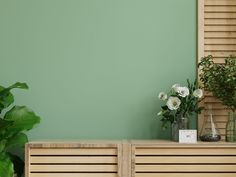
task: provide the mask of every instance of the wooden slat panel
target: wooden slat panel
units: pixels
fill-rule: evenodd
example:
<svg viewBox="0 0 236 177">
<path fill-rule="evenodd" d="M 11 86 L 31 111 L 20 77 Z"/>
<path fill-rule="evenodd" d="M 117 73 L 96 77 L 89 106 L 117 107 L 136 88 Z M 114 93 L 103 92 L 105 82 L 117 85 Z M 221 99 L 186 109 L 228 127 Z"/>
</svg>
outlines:
<svg viewBox="0 0 236 177">
<path fill-rule="evenodd" d="M 215 57 L 228 57 L 230 55 L 236 55 L 236 52 L 231 52 L 219 51 L 216 51 L 212 52 L 205 52 L 205 56 L 209 55 L 213 55 Z"/>
<path fill-rule="evenodd" d="M 221 5 L 227 6 L 230 5 L 228 6 L 232 5 L 236 5 L 236 1 L 234 0 L 205 0 L 205 5 L 218 5 L 216 6 Z"/>
<path fill-rule="evenodd" d="M 204 29 L 205 32 L 216 31 L 216 32 L 221 31 L 228 31 L 235 32 L 236 30 L 236 26 L 205 26 Z M 235 44 L 235 41 L 234 42 Z"/>
<path fill-rule="evenodd" d="M 227 19 L 236 18 L 236 12 L 234 13 L 206 13 L 204 14 L 204 18 L 214 18 L 218 19 L 222 18 L 226 19 L 227 17 Z"/>
<path fill-rule="evenodd" d="M 209 96 L 207 96 L 204 98 L 204 102 L 207 103 L 221 103 L 220 100 L 217 99 L 217 98 Z"/>
<path fill-rule="evenodd" d="M 236 173 L 137 173 L 136 172 L 135 177 L 235 177 L 236 175 Z"/>
<path fill-rule="evenodd" d="M 227 107 L 223 105 L 220 103 L 212 103 L 210 104 L 212 108 L 212 110 L 216 109 L 220 110 L 224 109 L 222 110 L 227 110 Z M 207 102 L 203 105 L 207 108 L 208 104 Z"/>
<path fill-rule="evenodd" d="M 204 23 L 204 33 L 199 33 L 200 37 L 198 38 L 204 37 L 204 47 L 199 49 L 201 53 L 203 51 L 205 56 L 209 55 L 213 55 L 215 63 L 225 63 L 225 58 L 231 55 L 235 55 L 236 53 L 236 0 L 199 0 L 198 3 L 200 4 L 204 4 L 203 8 L 199 9 L 199 16 L 201 16 L 201 19 L 199 19 L 199 24 Z M 227 121 L 228 110 L 225 109 L 225 106 L 222 105 L 220 101 L 212 96 L 205 96 L 208 94 L 204 93 L 205 97 L 202 104 L 203 104 L 206 109 L 208 106 L 208 104 L 214 104 L 212 111 L 214 120 L 217 124 L 221 133 L 222 139 L 224 139 L 225 130 L 225 126 Z M 207 109 L 202 112 L 199 116 L 198 121 L 198 130 L 200 131 L 203 124 L 203 120 L 208 117 L 208 113 Z M 203 30 L 201 26 L 198 26 L 199 29 Z M 200 58 L 197 59 L 200 61 Z M 203 41 L 197 41 L 202 42 Z"/>
<path fill-rule="evenodd" d="M 217 122 L 225 122 L 225 124 L 228 119 L 228 117 L 227 116 L 223 116 L 215 115 L 214 117 L 214 121 Z M 209 116 L 204 116 L 207 117 Z"/>
<path fill-rule="evenodd" d="M 68 163 L 82 163 L 80 164 L 87 163 L 117 163 L 117 157 L 113 156 L 96 156 L 98 157 L 92 156 L 57 156 L 49 156 L 51 157 L 45 156 L 32 156 L 31 159 L 31 163 L 63 163 L 61 164 Z"/>
<path fill-rule="evenodd" d="M 135 168 L 136 172 L 236 172 L 236 165 L 136 165 Z"/>
<path fill-rule="evenodd" d="M 30 167 L 30 171 L 33 172 L 117 172 L 117 165 L 31 165 Z"/>
<path fill-rule="evenodd" d="M 215 156 L 136 156 L 135 160 L 136 164 L 139 163 L 146 164 L 144 163 L 148 164 L 152 163 L 152 164 L 156 163 L 163 164 L 173 163 L 177 164 L 182 163 L 194 164 L 196 163 L 200 164 L 205 163 L 215 164 L 224 163 L 236 163 L 236 157 L 234 156 L 219 156 L 221 157 Z"/>
<path fill-rule="evenodd" d="M 205 44 L 209 44 L 207 45 L 212 44 L 236 44 L 236 39 L 205 39 Z M 227 55 L 223 56 L 226 57 L 226 56 Z"/>
<path fill-rule="evenodd" d="M 219 110 L 221 109 L 212 111 L 212 115 L 215 116 L 216 115 L 223 116 L 227 116 L 228 114 L 228 110 Z M 208 112 L 207 114 L 207 110 L 204 114 L 206 116 L 210 114 Z"/>
<path fill-rule="evenodd" d="M 115 173 L 32 173 L 31 172 L 30 177 L 117 177 L 119 176 Z"/>
<path fill-rule="evenodd" d="M 205 32 L 205 38 L 217 38 L 221 37 L 224 38 L 235 38 L 236 36 L 236 32 Z"/>
<path fill-rule="evenodd" d="M 208 12 L 236 12 L 236 6 L 205 6 L 205 13 Z"/>
<path fill-rule="evenodd" d="M 205 25 L 236 25 L 236 19 L 205 19 Z"/>
<path fill-rule="evenodd" d="M 220 50 L 227 51 L 231 51 L 235 50 L 236 52 L 236 44 L 232 45 L 205 45 L 205 50 L 211 50 L 211 51 L 215 50 L 220 51 Z"/>
<path fill-rule="evenodd" d="M 72 149 L 33 149 L 33 147 L 30 151 L 31 155 L 117 155 L 117 149 L 107 148 L 90 148 Z"/>
<path fill-rule="evenodd" d="M 209 150 L 209 148 L 200 148 L 196 149 L 192 148 L 180 148 L 182 149 L 177 148 L 173 149 L 166 148 L 160 149 L 162 148 L 137 148 L 135 154 L 138 155 L 177 155 L 175 154 L 182 155 L 220 155 L 236 155 L 236 149 L 231 148 L 227 149 L 219 148 L 214 148 Z"/>
</svg>

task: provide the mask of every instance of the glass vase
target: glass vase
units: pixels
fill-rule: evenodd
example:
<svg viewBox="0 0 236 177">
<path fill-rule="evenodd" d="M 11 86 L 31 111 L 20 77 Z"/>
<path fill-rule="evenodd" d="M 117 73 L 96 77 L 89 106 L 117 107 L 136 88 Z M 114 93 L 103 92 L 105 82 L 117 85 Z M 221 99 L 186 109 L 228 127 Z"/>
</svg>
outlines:
<svg viewBox="0 0 236 177">
<path fill-rule="evenodd" d="M 200 133 L 200 139 L 201 141 L 212 142 L 216 142 L 221 140 L 221 136 L 219 132 L 219 129 L 218 129 L 216 124 L 214 123 L 212 113 L 208 115 L 209 116 L 204 117 L 204 120 L 202 129 Z"/>
<path fill-rule="evenodd" d="M 236 113 L 231 111 L 231 112 L 228 113 L 228 120 L 226 126 L 226 139 L 224 139 L 228 142 L 232 142 L 236 140 L 236 133 L 235 135 L 236 131 L 235 129 L 236 117 Z"/>
<path fill-rule="evenodd" d="M 172 123 L 171 130 L 171 134 L 172 140 L 178 142 L 179 140 L 179 130 L 184 130 L 189 129 L 189 119 L 186 117 L 180 117 Z"/>
</svg>

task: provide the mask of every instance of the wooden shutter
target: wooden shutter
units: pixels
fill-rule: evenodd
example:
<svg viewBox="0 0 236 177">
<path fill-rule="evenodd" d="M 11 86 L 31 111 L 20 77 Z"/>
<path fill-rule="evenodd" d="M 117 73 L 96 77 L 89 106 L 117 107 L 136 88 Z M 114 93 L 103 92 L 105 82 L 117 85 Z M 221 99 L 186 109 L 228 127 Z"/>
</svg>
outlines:
<svg viewBox="0 0 236 177">
<path fill-rule="evenodd" d="M 26 161 L 26 176 L 29 177 L 121 177 L 120 165 L 119 160 L 121 157 L 121 148 L 119 144 L 100 144 L 70 143 L 53 143 L 49 144 L 45 143 L 39 144 L 30 144 L 27 146 Z"/>
<path fill-rule="evenodd" d="M 214 144 L 200 143 L 191 145 L 174 143 L 148 142 L 142 141 L 144 142 L 133 143 L 132 146 L 132 167 L 133 165 L 132 177 L 190 177 L 232 177 L 236 176 L 236 158 L 235 160 L 236 151 L 235 147 L 226 147 L 222 144 Z"/>
<path fill-rule="evenodd" d="M 200 61 L 201 57 L 209 55 L 213 55 L 215 63 L 224 63 L 224 58 L 230 55 L 236 55 L 236 0 L 198 0 L 198 61 Z M 212 106 L 213 117 L 220 130 L 223 139 L 225 139 L 225 126 L 226 126 L 228 110 L 220 102 L 220 101 L 213 97 L 211 93 L 205 93 L 205 98 L 202 104 L 206 109 L 198 118 L 198 130 L 200 131 L 202 127 L 203 120 L 208 114 L 208 108 Z"/>
</svg>

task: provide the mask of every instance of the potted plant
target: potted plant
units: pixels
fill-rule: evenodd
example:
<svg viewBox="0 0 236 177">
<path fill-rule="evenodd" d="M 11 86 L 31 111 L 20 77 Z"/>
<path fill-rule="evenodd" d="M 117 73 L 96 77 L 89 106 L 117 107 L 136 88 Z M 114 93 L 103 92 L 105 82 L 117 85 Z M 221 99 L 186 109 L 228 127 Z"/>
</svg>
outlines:
<svg viewBox="0 0 236 177">
<path fill-rule="evenodd" d="M 232 56 L 230 56 L 225 59 L 225 63 L 221 64 L 214 63 L 212 54 L 206 57 L 203 57 L 198 65 L 200 69 L 200 81 L 202 82 L 204 89 L 210 92 L 217 98 L 222 102 L 222 104 L 229 108 L 231 110 L 229 113 L 229 120 L 236 119 L 236 57 Z M 227 133 L 226 131 L 226 140 L 231 141 L 233 141 L 232 137 L 228 140 Z M 235 129 L 233 124 L 231 124 L 231 129 Z M 234 140 L 236 138 L 235 134 L 234 136 Z"/>
<path fill-rule="evenodd" d="M 160 92 L 159 95 L 159 99 L 165 102 L 165 104 L 161 107 L 161 111 L 158 114 L 158 116 L 161 116 L 162 125 L 163 129 L 167 127 L 169 123 L 171 124 L 172 132 L 172 140 L 177 141 L 178 141 L 179 131 L 179 129 L 189 129 L 189 117 L 195 113 L 200 113 L 202 109 L 202 107 L 198 107 L 198 103 L 202 97 L 203 96 L 203 92 L 202 90 L 198 88 L 196 80 L 193 84 L 192 82 L 191 84 L 189 80 L 187 80 L 187 86 L 181 86 L 178 84 L 174 84 L 168 94 L 164 92 Z"/>
<path fill-rule="evenodd" d="M 25 143 L 29 141 L 25 132 L 33 128 L 35 124 L 40 123 L 40 117 L 38 116 L 31 110 L 25 106 L 13 106 L 14 98 L 13 93 L 12 95 L 11 90 L 16 88 L 21 89 L 28 89 L 27 83 L 20 83 L 18 82 L 6 88 L 0 86 L 0 177 L 12 177 L 14 173 L 19 177 L 21 177 L 23 173 L 24 169 L 24 164 L 23 160 L 19 156 L 19 152 L 23 153 Z M 17 149 L 17 155 L 13 152 Z"/>
</svg>

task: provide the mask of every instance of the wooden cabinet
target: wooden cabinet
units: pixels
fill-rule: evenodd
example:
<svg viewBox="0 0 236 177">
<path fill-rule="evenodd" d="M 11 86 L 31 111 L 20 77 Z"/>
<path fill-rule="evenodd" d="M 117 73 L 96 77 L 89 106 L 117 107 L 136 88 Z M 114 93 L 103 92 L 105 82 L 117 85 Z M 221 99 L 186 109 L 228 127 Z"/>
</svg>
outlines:
<svg viewBox="0 0 236 177">
<path fill-rule="evenodd" d="M 53 142 L 42 142 L 30 143 L 26 145 L 26 177 L 116 177 L 121 176 L 120 165 L 119 159 L 122 157 L 120 144 L 115 142 L 108 142 L 103 141 L 99 142 L 60 142 L 57 143 Z"/>
<path fill-rule="evenodd" d="M 133 169 L 132 176 L 135 177 L 231 177 L 236 176 L 236 148 L 235 144 L 217 143 L 213 144 L 211 143 L 185 144 L 173 143 L 169 142 L 142 141 L 138 142 L 132 142 L 132 165 Z"/>
<path fill-rule="evenodd" d="M 117 141 L 113 142 L 109 141 L 100 141 L 92 142 L 57 142 L 33 142 L 26 145 L 26 177 L 236 177 L 236 143 L 224 143 L 226 142 L 214 143 L 182 144 L 166 141 Z"/>
</svg>

